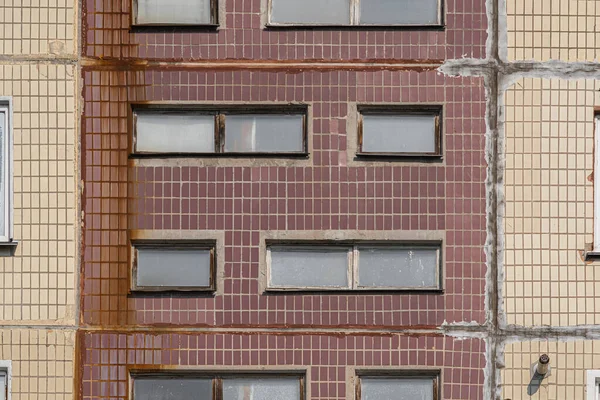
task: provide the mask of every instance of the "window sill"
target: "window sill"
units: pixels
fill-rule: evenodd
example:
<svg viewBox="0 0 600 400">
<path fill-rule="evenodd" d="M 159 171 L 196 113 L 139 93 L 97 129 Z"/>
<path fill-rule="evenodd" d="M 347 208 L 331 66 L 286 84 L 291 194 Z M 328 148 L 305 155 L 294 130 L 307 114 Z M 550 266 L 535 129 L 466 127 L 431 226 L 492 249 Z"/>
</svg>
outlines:
<svg viewBox="0 0 600 400">
<path fill-rule="evenodd" d="M 422 294 L 444 294 L 444 288 L 359 288 L 355 289 L 345 288 L 266 288 L 262 294 L 271 295 L 290 293 L 319 294 L 328 294 L 341 293 L 345 295 L 357 294 L 369 294 L 388 293 L 411 294 L 415 293 Z"/>
<path fill-rule="evenodd" d="M 137 33 L 163 33 L 167 31 L 175 33 L 176 32 L 180 32 L 184 33 L 189 32 L 217 32 L 219 28 L 219 24 L 208 24 L 190 25 L 180 24 L 182 25 L 174 24 L 151 24 L 145 25 L 141 24 L 137 25 L 131 25 L 130 32 Z"/>
<path fill-rule="evenodd" d="M 14 240 L 7 242 L 0 242 L 0 257 L 10 257 L 14 256 L 19 242 Z"/>
<path fill-rule="evenodd" d="M 320 24 L 286 23 L 269 23 L 265 25 L 265 30 L 394 30 L 417 31 L 445 31 L 445 25 L 441 24 L 423 25 L 405 25 L 383 24 L 363 24 L 359 25 L 339 24 Z"/>
</svg>

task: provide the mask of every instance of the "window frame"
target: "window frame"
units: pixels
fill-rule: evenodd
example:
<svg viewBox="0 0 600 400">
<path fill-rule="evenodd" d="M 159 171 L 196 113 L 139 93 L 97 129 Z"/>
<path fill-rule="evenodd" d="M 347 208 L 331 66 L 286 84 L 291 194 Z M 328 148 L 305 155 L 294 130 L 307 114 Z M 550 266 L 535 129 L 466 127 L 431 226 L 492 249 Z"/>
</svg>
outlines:
<svg viewBox="0 0 600 400">
<path fill-rule="evenodd" d="M 586 400 L 600 400 L 600 370 L 587 370 L 586 373 L 587 377 L 586 384 L 587 388 L 586 393 Z"/>
<path fill-rule="evenodd" d="M 593 174 L 594 196 L 594 224 L 593 239 L 592 252 L 595 258 L 600 258 L 600 109 L 594 114 L 594 167 Z"/>
<path fill-rule="evenodd" d="M 12 103 L 10 98 L 6 98 L 0 97 L 0 118 L 4 118 L 4 123 L 5 131 L 3 137 L 3 157 L 4 163 L 3 168 L 3 172 L 0 176 L 4 181 L 5 185 L 4 201 L 5 207 L 3 216 L 5 221 L 4 232 L 0 232 L 0 243 L 9 243 L 13 241 L 13 201 L 13 184 L 12 180 L 13 174 L 13 155 L 12 149 L 13 145 L 12 138 Z"/>
<path fill-rule="evenodd" d="M 130 293 L 138 293 L 177 292 L 209 292 L 211 293 L 216 291 L 217 271 L 217 242 L 205 240 L 131 240 L 130 253 Z M 196 286 L 183 287 L 179 286 L 145 286 L 137 284 L 138 262 L 138 252 L 140 248 L 151 249 L 162 249 L 167 248 L 171 250 L 183 249 L 210 250 L 210 284 L 208 287 Z"/>
<path fill-rule="evenodd" d="M 441 370 L 437 369 L 431 370 L 421 370 L 417 369 L 395 370 L 356 370 L 355 389 L 355 400 L 361 400 L 362 393 L 361 386 L 362 380 L 363 378 L 380 379 L 402 379 L 429 378 L 433 380 L 433 400 L 441 400 Z"/>
<path fill-rule="evenodd" d="M 12 388 L 12 360 L 0 360 L 0 374 L 5 376 L 5 386 L 3 390 L 5 395 L 4 400 L 10 400 L 12 396 L 11 394 Z"/>
<path fill-rule="evenodd" d="M 153 378 L 180 379 L 190 378 L 207 379 L 212 379 L 212 388 L 213 392 L 212 400 L 223 400 L 223 381 L 229 379 L 244 379 L 253 378 L 260 379 L 297 378 L 299 382 L 300 400 L 306 400 L 306 373 L 298 372 L 279 371 L 257 372 L 250 371 L 246 372 L 234 372 L 230 373 L 226 372 L 196 371 L 175 371 L 171 372 L 162 370 L 130 370 L 129 389 L 129 399 L 135 400 L 134 393 L 134 385 L 136 379 L 149 379 Z"/>
<path fill-rule="evenodd" d="M 310 155 L 308 148 L 308 125 L 307 121 L 308 109 L 307 105 L 259 105 L 255 106 L 227 105 L 208 106 L 204 105 L 190 105 L 132 104 L 130 123 L 130 158 L 196 158 L 200 157 L 215 158 L 280 158 L 284 157 L 299 158 L 306 158 Z M 137 116 L 141 113 L 186 114 L 207 115 L 214 116 L 214 152 L 140 152 L 136 151 L 137 137 Z M 228 152 L 224 151 L 226 132 L 226 125 L 227 115 L 235 116 L 246 115 L 296 115 L 302 117 L 302 147 L 301 151 L 287 152 L 267 152 L 263 151 L 251 152 Z"/>
<path fill-rule="evenodd" d="M 357 145 L 356 156 L 359 158 L 375 158 L 424 159 L 441 159 L 443 156 L 443 105 L 359 105 L 357 108 Z M 435 118 L 435 151 L 431 153 L 405 152 L 366 152 L 362 150 L 364 131 L 364 115 L 379 116 L 423 115 L 433 115 Z"/>
<path fill-rule="evenodd" d="M 364 29 L 376 29 L 387 28 L 416 30 L 435 29 L 445 29 L 445 0 L 436 0 L 437 4 L 438 14 L 437 23 L 431 24 L 362 24 L 360 22 L 360 0 L 346 0 L 350 2 L 350 15 L 348 24 L 325 23 L 304 23 L 300 22 L 286 23 L 273 22 L 272 18 L 273 14 L 273 2 L 278 0 L 267 0 L 267 19 L 266 28 L 341 28 Z"/>
<path fill-rule="evenodd" d="M 443 242 L 438 240 L 400 241 L 369 241 L 355 240 L 333 241 L 304 241 L 300 240 L 294 241 L 268 240 L 266 244 L 266 284 L 265 291 L 270 292 L 307 292 L 377 292 L 381 291 L 414 292 L 443 292 L 443 281 L 444 277 L 443 266 Z M 385 286 L 373 287 L 359 285 L 359 265 L 361 248 L 378 248 L 376 247 L 391 249 L 398 247 L 428 249 L 437 249 L 436 287 L 407 287 Z M 271 282 L 271 270 L 272 266 L 271 247 L 287 248 L 291 251 L 298 251 L 302 248 L 313 250 L 321 247 L 334 249 L 345 248 L 348 252 L 348 263 L 347 268 L 348 286 L 343 287 L 309 286 L 302 287 L 289 285 L 281 286 L 274 286 Z"/>
<path fill-rule="evenodd" d="M 219 0 L 208 0 L 210 3 L 211 15 L 209 23 L 192 24 L 184 23 L 140 23 L 137 21 L 138 11 L 138 0 L 130 0 L 131 12 L 131 28 L 164 28 L 168 27 L 185 28 L 192 28 L 197 27 L 202 28 L 215 29 L 219 27 Z"/>
</svg>

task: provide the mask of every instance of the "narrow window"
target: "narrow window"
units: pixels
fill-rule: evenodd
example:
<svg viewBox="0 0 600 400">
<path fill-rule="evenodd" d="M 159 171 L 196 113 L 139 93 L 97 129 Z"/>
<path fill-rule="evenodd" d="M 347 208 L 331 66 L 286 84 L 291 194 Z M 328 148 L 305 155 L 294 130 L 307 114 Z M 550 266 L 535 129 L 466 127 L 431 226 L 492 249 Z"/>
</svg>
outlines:
<svg viewBox="0 0 600 400">
<path fill-rule="evenodd" d="M 217 0 L 134 0 L 134 25 L 217 25 Z"/>
<path fill-rule="evenodd" d="M 133 244 L 133 291 L 213 291 L 215 286 L 215 246 L 211 244 L 181 243 L 139 242 Z"/>
<path fill-rule="evenodd" d="M 594 197 L 594 229 L 593 250 L 595 253 L 600 251 L 600 113 L 595 118 L 595 141 L 594 174 L 594 186 L 595 190 Z"/>
<path fill-rule="evenodd" d="M 600 370 L 587 370 L 587 395 L 586 400 L 600 400 Z"/>
<path fill-rule="evenodd" d="M 10 144 L 11 146 L 11 137 L 10 139 L 11 127 L 10 112 L 8 104 L 0 102 L 0 242 L 9 242 L 12 240 L 11 233 L 12 222 L 11 207 L 11 180 L 12 158 Z"/>
<path fill-rule="evenodd" d="M 239 109 L 212 110 L 204 109 L 169 109 L 148 108 L 134 110 L 134 137 L 133 150 L 135 154 L 142 155 L 162 154 L 195 156 L 200 155 L 218 155 L 222 154 L 233 155 L 306 155 L 306 136 L 305 109 L 259 108 L 245 110 Z"/>
<path fill-rule="evenodd" d="M 439 391 L 438 376 L 418 376 L 413 371 L 412 376 L 391 376 L 387 375 L 375 376 L 360 376 L 357 388 L 357 400 L 439 400 Z"/>
<path fill-rule="evenodd" d="M 358 139 L 359 137 L 359 156 L 432 156 L 437 157 L 441 156 L 441 127 L 440 120 L 442 111 L 438 108 L 395 108 L 369 107 L 360 109 Z"/>
<path fill-rule="evenodd" d="M 229 400 L 304 400 L 304 380 L 302 376 L 292 375 L 272 375 L 268 374 L 238 375 L 197 375 L 192 373 L 172 375 L 158 374 L 133 376 L 133 400 L 212 400 L 216 399 Z"/>
<path fill-rule="evenodd" d="M 359 26 L 363 25 L 388 26 L 441 26 L 441 0 L 423 0 L 419 1 L 409 0 L 329 0 L 325 1 L 311 0 L 304 0 L 300 3 L 296 0 L 270 0 L 270 24 L 275 26 L 314 25 Z"/>
<path fill-rule="evenodd" d="M 291 245 L 270 244 L 267 249 L 268 288 L 275 290 L 291 289 L 296 290 L 439 290 L 441 286 L 441 270 L 440 251 L 442 246 L 438 243 L 404 244 L 400 243 L 374 244 L 353 243 L 341 244 L 302 243 Z"/>
<path fill-rule="evenodd" d="M 0 400 L 9 400 L 10 396 L 11 384 L 10 384 L 12 368 L 12 362 L 9 360 L 0 360 Z"/>
</svg>

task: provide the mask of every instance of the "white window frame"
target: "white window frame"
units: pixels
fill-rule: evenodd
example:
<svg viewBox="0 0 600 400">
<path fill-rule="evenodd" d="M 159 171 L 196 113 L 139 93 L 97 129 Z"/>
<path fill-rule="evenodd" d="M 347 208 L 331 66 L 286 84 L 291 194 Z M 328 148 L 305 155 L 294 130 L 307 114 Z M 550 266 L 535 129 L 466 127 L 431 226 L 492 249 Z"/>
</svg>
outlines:
<svg viewBox="0 0 600 400">
<path fill-rule="evenodd" d="M 0 243 L 12 242 L 13 232 L 13 223 L 12 219 L 13 211 L 13 205 L 12 201 L 13 195 L 13 176 L 12 172 L 13 168 L 13 159 L 12 150 L 13 146 L 12 133 L 12 99 L 5 97 L 0 97 L 0 118 L 4 118 L 4 125 L 6 132 L 3 132 L 3 157 L 4 163 L 0 179 L 3 179 L 5 184 L 4 199 L 5 207 L 3 211 L 4 225 L 4 231 L 0 233 Z"/>
<path fill-rule="evenodd" d="M 586 399 L 589 400 L 600 400 L 600 370 L 588 370 L 587 372 Z"/>
<path fill-rule="evenodd" d="M 4 388 L 0 388 L 0 390 L 4 390 L 5 396 L 5 400 L 11 400 L 12 378 L 12 360 L 0 360 L 0 374 L 6 376 L 6 382 L 5 380 L 6 385 Z"/>
<path fill-rule="evenodd" d="M 350 2 L 350 19 L 347 24 L 331 23 L 305 23 L 301 22 L 287 23 L 272 22 L 272 18 L 273 2 L 278 0 L 267 0 L 268 26 L 278 27 L 279 26 L 283 27 L 290 26 L 342 26 L 359 27 L 387 26 L 408 27 L 439 27 L 444 25 L 443 11 L 444 4 L 444 0 L 437 0 L 437 8 L 438 12 L 437 23 L 431 24 L 360 24 L 360 0 L 346 0 Z"/>
</svg>

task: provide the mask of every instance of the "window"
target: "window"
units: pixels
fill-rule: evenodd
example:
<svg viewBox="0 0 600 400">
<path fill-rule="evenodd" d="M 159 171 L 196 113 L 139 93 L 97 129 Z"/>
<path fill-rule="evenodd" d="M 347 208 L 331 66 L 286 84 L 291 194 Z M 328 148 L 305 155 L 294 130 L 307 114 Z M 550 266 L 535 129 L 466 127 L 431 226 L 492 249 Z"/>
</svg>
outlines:
<svg viewBox="0 0 600 400">
<path fill-rule="evenodd" d="M 439 290 L 441 286 L 440 259 L 440 243 L 405 244 L 401 243 L 346 243 L 321 244 L 317 243 L 304 243 L 302 244 L 272 244 L 267 246 L 268 288 L 274 290 L 294 289 L 301 290 Z"/>
<path fill-rule="evenodd" d="M 0 400 L 10 400 L 11 396 L 10 397 L 11 391 L 11 382 L 12 362 L 8 360 L 0 360 Z"/>
<path fill-rule="evenodd" d="M 12 161 L 11 146 L 12 142 L 11 137 L 11 123 L 9 103 L 0 101 L 0 216 L 0 242 L 6 243 L 12 240 L 11 236 L 12 232 L 11 194 L 12 190 L 11 185 L 11 177 Z"/>
<path fill-rule="evenodd" d="M 132 247 L 133 253 L 133 269 L 132 290 L 137 291 L 213 291 L 215 287 L 215 272 L 216 264 L 215 245 L 190 242 L 134 242 Z"/>
<path fill-rule="evenodd" d="M 438 157 L 442 156 L 441 145 L 441 109 L 437 107 L 361 107 L 358 128 L 358 156 L 413 156 Z"/>
<path fill-rule="evenodd" d="M 438 375 L 432 375 L 428 372 L 420 373 L 416 371 L 411 372 L 401 376 L 386 375 L 360 376 L 357 382 L 356 393 L 356 400 L 437 400 L 440 398 L 439 389 Z"/>
<path fill-rule="evenodd" d="M 600 400 L 600 370 L 587 370 L 587 400 Z"/>
<path fill-rule="evenodd" d="M 270 0 L 270 24 L 274 26 L 297 25 L 324 25 L 375 26 L 379 25 L 386 26 L 394 25 L 405 26 L 441 26 L 441 0 L 423 0 L 419 1 L 409 0 L 330 0 L 326 1 L 312 0 L 304 0 L 300 3 L 296 0 Z"/>
<path fill-rule="evenodd" d="M 222 110 L 164 109 L 149 108 L 134 110 L 134 153 L 139 155 L 164 153 L 172 155 L 212 155 L 225 154 L 234 155 L 238 154 L 259 155 L 279 154 L 290 155 L 307 155 L 305 109 L 275 108 L 268 109 L 262 108 L 247 110 Z"/>
<path fill-rule="evenodd" d="M 594 186 L 595 190 L 594 197 L 594 228 L 593 251 L 595 254 L 595 258 L 599 258 L 600 254 L 600 114 L 597 114 L 595 118 L 595 129 L 596 131 L 595 138 L 594 176 Z"/>
<path fill-rule="evenodd" d="M 134 25 L 204 25 L 217 25 L 217 0 L 133 0 L 134 20 Z"/>
<path fill-rule="evenodd" d="M 291 375 L 270 376 L 265 374 L 260 375 L 218 376 L 188 374 L 184 375 L 158 375 L 133 376 L 133 400 L 186 400 L 190 399 L 203 400 L 221 399 L 226 400 L 304 400 L 304 386 L 303 377 Z"/>
</svg>

